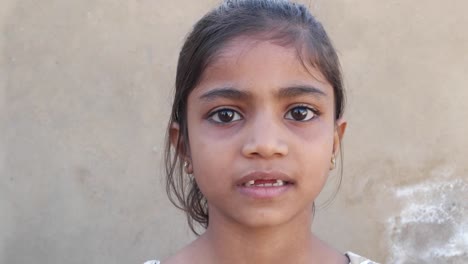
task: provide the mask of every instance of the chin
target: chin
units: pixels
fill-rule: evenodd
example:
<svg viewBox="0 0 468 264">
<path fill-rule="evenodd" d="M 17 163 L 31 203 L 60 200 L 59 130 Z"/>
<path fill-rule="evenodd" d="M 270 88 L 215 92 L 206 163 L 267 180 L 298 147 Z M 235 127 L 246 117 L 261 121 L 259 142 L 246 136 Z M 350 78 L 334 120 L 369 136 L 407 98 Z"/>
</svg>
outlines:
<svg viewBox="0 0 468 264">
<path fill-rule="evenodd" d="M 287 223 L 291 221 L 294 217 L 294 216 L 283 211 L 276 210 L 270 209 L 272 210 L 260 210 L 262 209 L 247 213 L 242 214 L 241 212 L 234 217 L 235 221 L 239 223 L 247 228 L 254 229 L 260 229 L 276 227 Z"/>
</svg>

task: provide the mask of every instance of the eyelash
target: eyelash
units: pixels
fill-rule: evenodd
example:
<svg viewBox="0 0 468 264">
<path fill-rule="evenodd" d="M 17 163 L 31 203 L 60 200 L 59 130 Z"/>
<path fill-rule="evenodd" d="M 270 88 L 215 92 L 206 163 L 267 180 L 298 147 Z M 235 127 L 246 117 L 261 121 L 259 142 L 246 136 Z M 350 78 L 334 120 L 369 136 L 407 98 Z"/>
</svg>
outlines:
<svg viewBox="0 0 468 264">
<path fill-rule="evenodd" d="M 316 118 L 322 114 L 316 109 L 307 105 L 295 105 L 292 107 L 286 112 L 285 117 L 286 119 L 295 121 L 300 122 L 305 122 L 310 121 Z M 291 115 L 291 111 L 295 110 L 293 109 L 299 109 L 297 108 L 307 109 L 305 110 L 310 111 L 313 115 L 313 116 L 303 120 L 297 120 L 293 118 L 286 118 L 286 116 Z M 309 115 L 308 113 L 307 115 Z"/>
<path fill-rule="evenodd" d="M 229 108 L 220 108 L 222 109 L 218 109 L 212 112 L 208 115 L 208 120 L 221 125 L 229 124 L 236 121 L 243 119 L 243 116 L 237 111 L 233 109 Z M 215 120 L 214 119 L 216 115 L 222 113 L 223 111 L 230 112 L 232 112 L 235 118 L 236 114 L 238 116 L 236 120 L 232 120 L 227 122 L 224 122 L 220 120 L 219 121 Z M 219 120 L 219 115 L 218 118 Z"/>
<path fill-rule="evenodd" d="M 284 116 L 285 118 L 286 119 L 299 122 L 305 122 L 310 121 L 316 118 L 322 114 L 318 111 L 318 110 L 307 105 L 295 105 L 288 110 Z M 239 112 L 239 111 L 229 108 L 221 108 L 209 113 L 208 118 L 208 120 L 213 122 L 217 124 L 224 125 L 243 119 L 243 117 Z M 298 108 L 302 108 L 307 110 L 308 111 L 312 112 L 313 116 L 308 118 L 305 120 L 297 120 L 293 118 L 287 118 L 288 115 L 291 115 L 291 111 Z M 234 120 L 227 121 L 225 122 L 220 120 L 218 115 L 217 119 L 219 120 L 214 120 L 214 119 L 218 113 L 219 114 L 223 112 L 223 111 L 230 112 L 233 114 L 233 118 Z"/>
</svg>

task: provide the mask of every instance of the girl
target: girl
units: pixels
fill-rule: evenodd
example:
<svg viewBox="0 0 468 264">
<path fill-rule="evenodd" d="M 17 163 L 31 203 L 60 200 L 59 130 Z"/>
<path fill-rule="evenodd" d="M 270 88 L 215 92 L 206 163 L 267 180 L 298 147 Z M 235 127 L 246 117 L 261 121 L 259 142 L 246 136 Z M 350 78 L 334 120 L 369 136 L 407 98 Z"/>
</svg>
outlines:
<svg viewBox="0 0 468 264">
<path fill-rule="evenodd" d="M 277 0 L 228 0 L 202 18 L 194 27 L 181 50 L 177 69 L 175 97 L 169 127 L 166 161 L 168 194 L 174 204 L 186 212 L 191 229 L 197 234 L 196 223 L 205 230 L 197 239 L 161 264 L 193 264 L 340 263 L 372 263 L 352 253 L 342 254 L 318 239 L 310 230 L 314 209 L 314 201 L 323 188 L 330 170 L 334 169 L 346 126 L 342 116 L 344 107 L 344 93 L 339 63 L 335 50 L 322 26 L 303 5 Z M 160 262 L 148 260 L 147 264 Z"/>
</svg>

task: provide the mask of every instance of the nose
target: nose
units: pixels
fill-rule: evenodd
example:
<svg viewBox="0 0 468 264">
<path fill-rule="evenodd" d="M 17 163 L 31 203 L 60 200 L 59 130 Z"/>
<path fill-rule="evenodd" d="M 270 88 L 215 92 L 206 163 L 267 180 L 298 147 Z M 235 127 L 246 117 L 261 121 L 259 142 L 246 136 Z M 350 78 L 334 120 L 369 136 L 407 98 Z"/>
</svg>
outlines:
<svg viewBox="0 0 468 264">
<path fill-rule="evenodd" d="M 252 122 L 246 130 L 246 134 L 247 134 L 245 142 L 242 148 L 242 153 L 245 157 L 252 158 L 261 158 L 268 159 L 285 156 L 288 154 L 288 145 L 284 129 L 280 123 L 274 121 L 270 118 L 258 118 Z"/>
</svg>

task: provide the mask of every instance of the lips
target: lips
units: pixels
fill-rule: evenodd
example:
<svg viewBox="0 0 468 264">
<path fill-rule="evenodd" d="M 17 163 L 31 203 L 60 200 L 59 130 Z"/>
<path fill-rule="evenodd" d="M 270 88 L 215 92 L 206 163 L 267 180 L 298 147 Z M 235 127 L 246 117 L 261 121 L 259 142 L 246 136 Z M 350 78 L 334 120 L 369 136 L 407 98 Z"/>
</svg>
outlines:
<svg viewBox="0 0 468 264">
<path fill-rule="evenodd" d="M 265 180 L 259 179 L 261 180 L 252 180 L 247 182 L 243 184 L 243 186 L 248 187 L 254 187 L 252 186 L 259 187 L 270 187 L 283 186 L 288 183 L 287 182 L 277 179 L 269 179 Z"/>
<path fill-rule="evenodd" d="M 264 172 L 262 171 L 256 171 L 247 174 L 240 179 L 236 184 L 238 186 L 250 187 L 254 186 L 263 187 L 268 187 L 281 186 L 289 184 L 295 184 L 294 180 L 288 175 L 281 172 L 275 171 Z"/>
<path fill-rule="evenodd" d="M 240 179 L 237 183 L 237 189 L 241 194 L 254 199 L 268 200 L 272 199 L 276 197 L 281 197 L 285 193 L 293 189 L 295 182 L 292 178 L 285 174 L 280 172 L 253 172 L 246 175 Z"/>
</svg>

